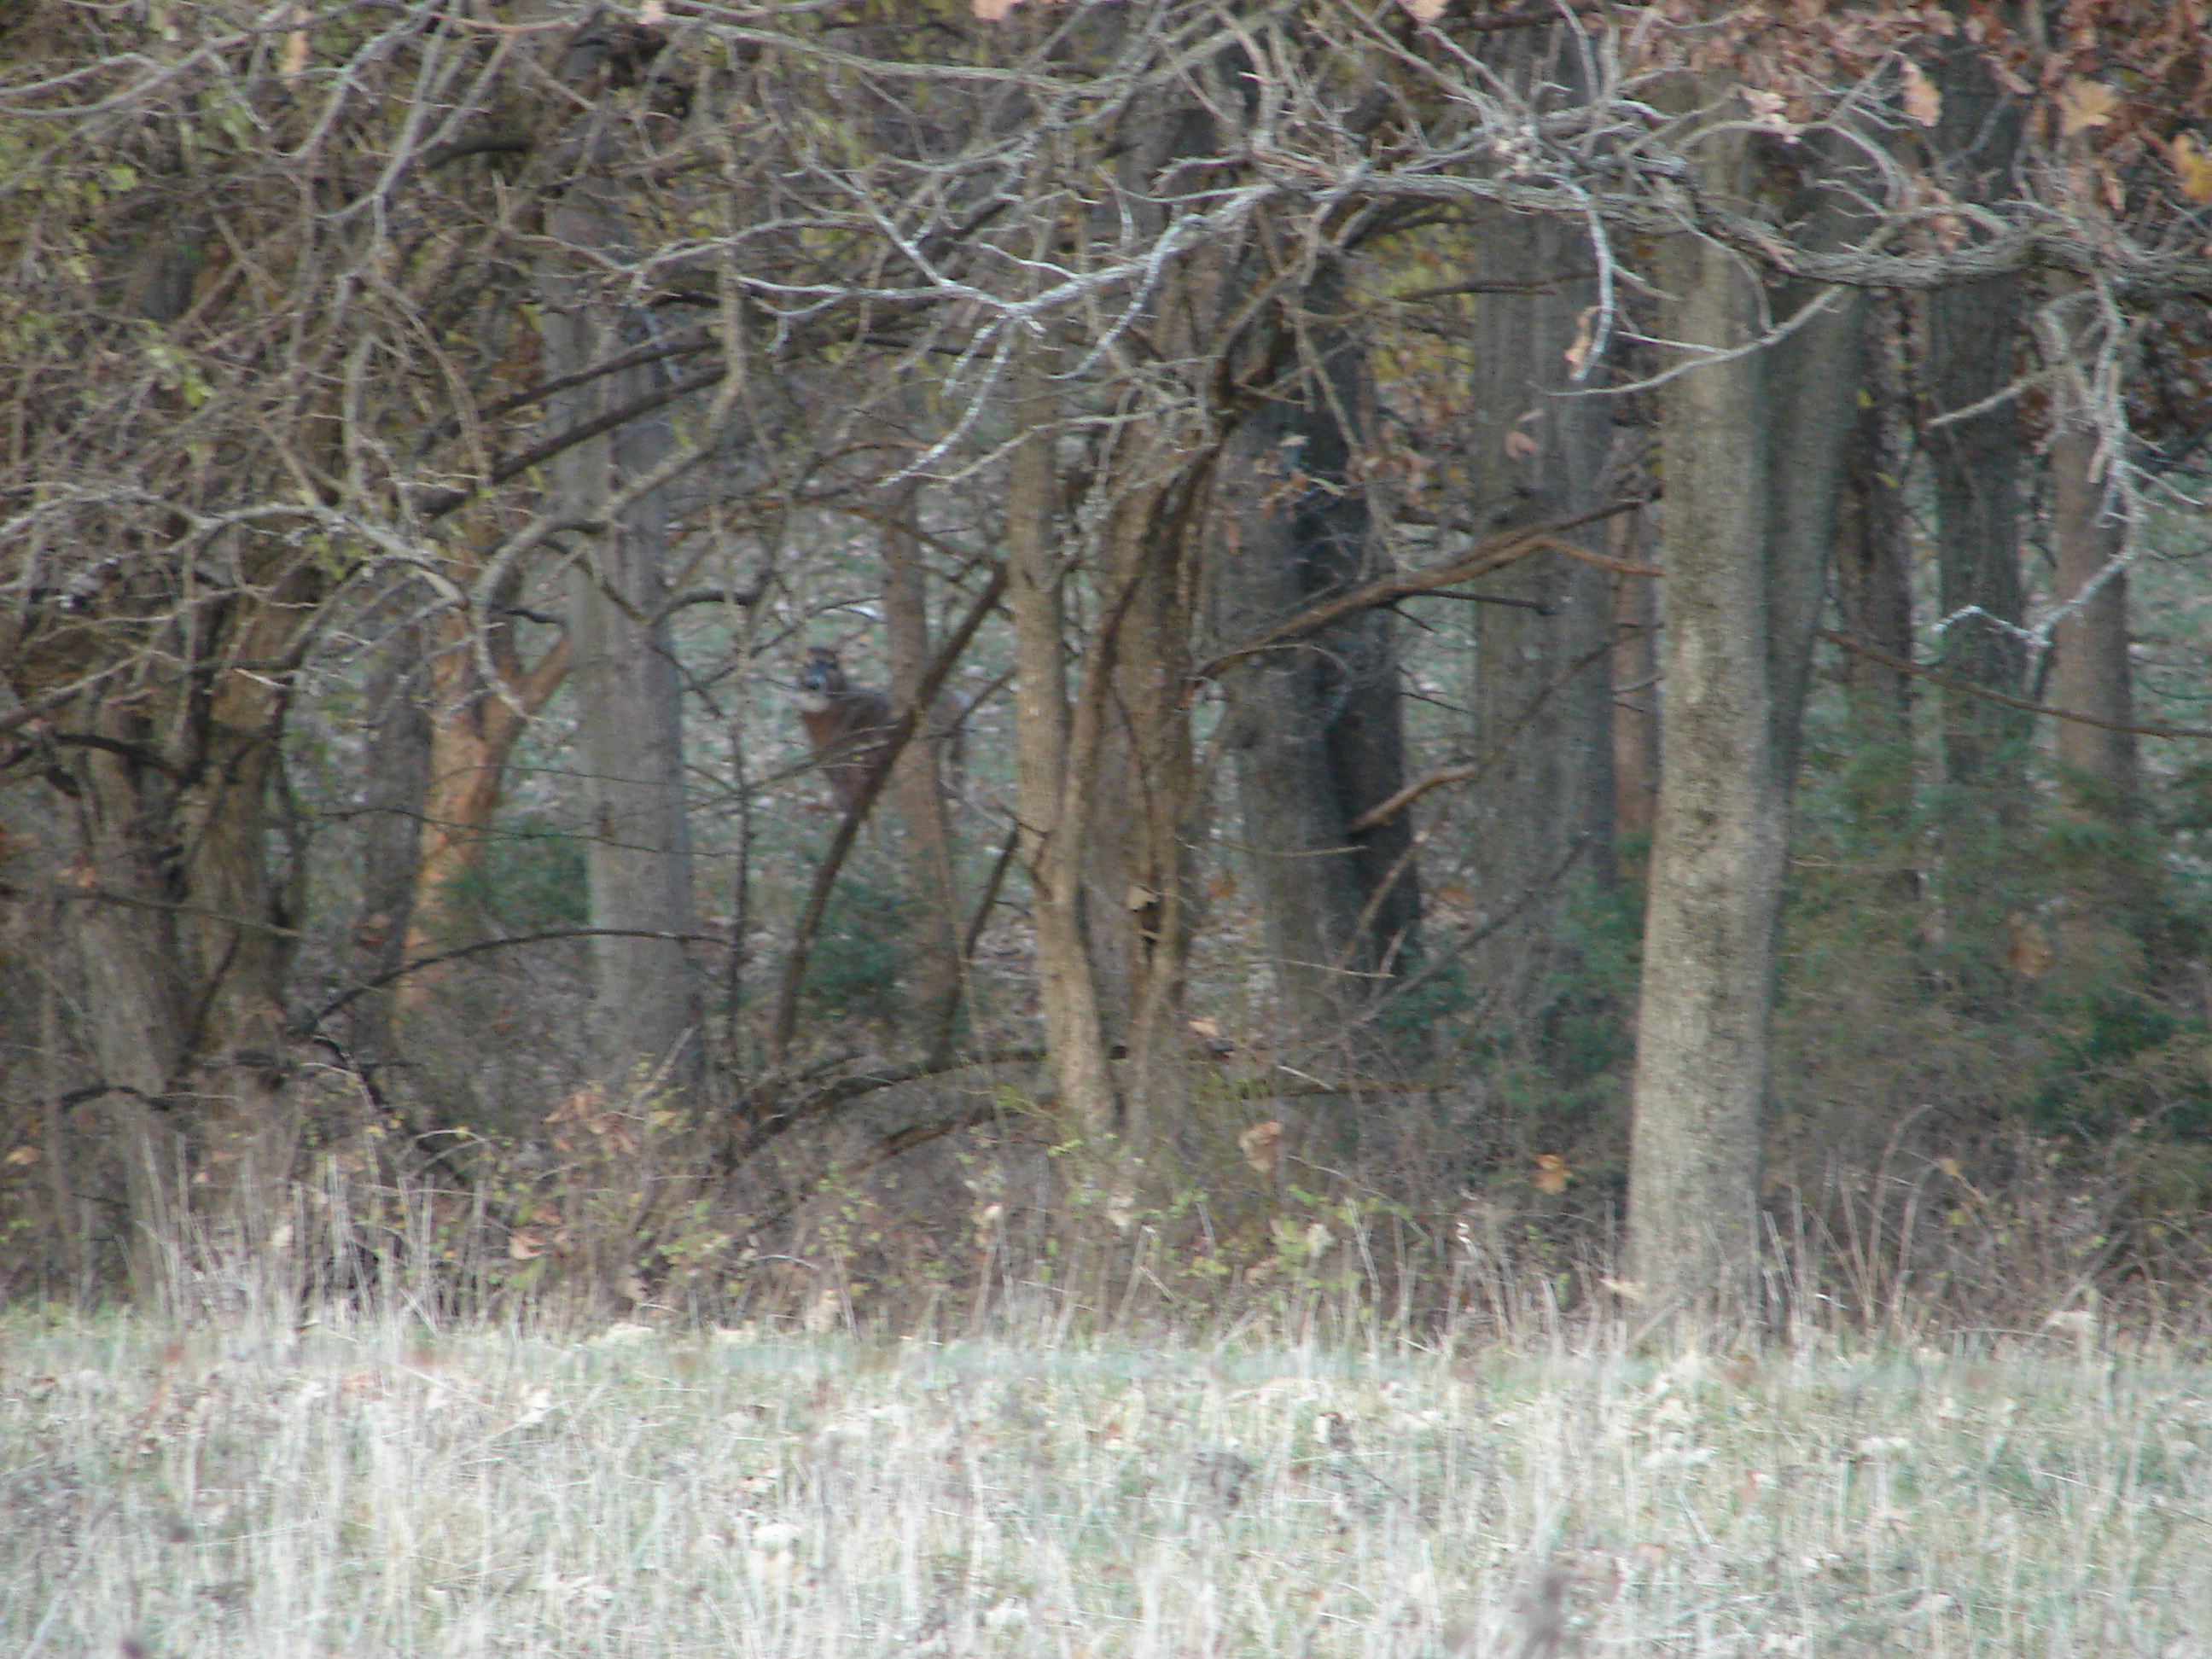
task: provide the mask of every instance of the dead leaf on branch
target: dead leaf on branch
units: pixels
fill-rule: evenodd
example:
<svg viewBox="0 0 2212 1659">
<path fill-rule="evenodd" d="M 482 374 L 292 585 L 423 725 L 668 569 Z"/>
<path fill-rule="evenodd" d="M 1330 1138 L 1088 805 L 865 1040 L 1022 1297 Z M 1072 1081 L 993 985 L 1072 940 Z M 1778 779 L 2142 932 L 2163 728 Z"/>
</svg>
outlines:
<svg viewBox="0 0 2212 1659">
<path fill-rule="evenodd" d="M 1573 1172 L 1562 1157 L 1553 1154 L 1538 1154 L 1535 1158 L 1536 1170 L 1531 1179 L 1540 1192 L 1555 1194 L 1564 1192 L 1572 1178 Z"/>
<path fill-rule="evenodd" d="M 2077 76 L 2068 79 L 2059 95 L 2062 137 L 2069 137 L 2089 129 L 2108 127 L 2119 101 L 2119 94 L 2112 87 Z"/>
<path fill-rule="evenodd" d="M 1262 1176 L 1273 1176 L 1279 1162 L 1283 1128 L 1279 1121 L 1270 1120 L 1257 1124 L 1239 1134 L 1238 1142 L 1248 1165 Z"/>
<path fill-rule="evenodd" d="M 279 67 L 280 76 L 288 80 L 300 75 L 307 62 L 310 51 L 309 35 L 304 28 L 292 30 L 286 37 Z M 302 23 L 307 21 L 308 14 L 306 5 L 295 4 L 292 10 L 292 21 Z"/>
<path fill-rule="evenodd" d="M 2027 917 L 2017 913 L 2008 918 L 2009 940 L 2004 954 L 2007 963 L 2018 976 L 2031 981 L 2038 979 L 2051 967 L 2055 959 L 2054 951 L 2040 927 Z"/>
<path fill-rule="evenodd" d="M 1916 63 L 1907 60 L 1902 69 L 1902 101 L 1904 111 L 1909 118 L 1924 128 L 1932 128 L 1940 118 L 1942 105 L 1941 94 L 1923 70 Z"/>
<path fill-rule="evenodd" d="M 2209 155 L 2196 134 L 2185 131 L 2175 137 L 2169 144 L 2169 155 L 2185 196 L 2193 203 L 2212 204 L 2212 155 Z"/>
<path fill-rule="evenodd" d="M 1426 23 L 1433 23 L 1442 16 L 1446 9 L 1448 0 L 1399 0 L 1401 6 L 1417 21 Z"/>
<path fill-rule="evenodd" d="M 1593 306 L 1583 309 L 1577 318 L 1576 337 L 1565 350 L 1565 357 L 1571 372 L 1577 376 L 1582 374 L 1594 343 L 1594 326 L 1600 307 Z"/>
<path fill-rule="evenodd" d="M 1741 94 L 1752 114 L 1752 125 L 1777 133 L 1786 138 L 1794 139 L 1802 132 L 1802 126 L 1786 116 L 1787 100 L 1782 94 L 1763 89 L 1747 89 Z"/>
</svg>

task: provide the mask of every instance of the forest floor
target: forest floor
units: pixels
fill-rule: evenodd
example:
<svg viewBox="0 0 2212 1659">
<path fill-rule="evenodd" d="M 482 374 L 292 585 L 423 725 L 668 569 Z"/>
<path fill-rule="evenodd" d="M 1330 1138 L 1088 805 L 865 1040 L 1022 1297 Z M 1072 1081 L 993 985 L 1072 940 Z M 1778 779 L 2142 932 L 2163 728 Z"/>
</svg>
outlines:
<svg viewBox="0 0 2212 1659">
<path fill-rule="evenodd" d="M 1860 1654 L 2212 1656 L 2212 1370 L 2166 1356 L 1984 1338 L 1944 1353 L 1821 1344 L 1758 1357 L 1637 1358 L 1597 1342 L 1457 1354 L 1262 1346 L 1120 1347 L 1005 1339 L 937 1344 L 617 1326 L 585 1339 L 392 1324 L 204 1325 L 178 1334 L 136 1321 L 21 1308 L 0 1315 L 0 1652 L 18 1656 L 1305 1656 Z"/>
</svg>

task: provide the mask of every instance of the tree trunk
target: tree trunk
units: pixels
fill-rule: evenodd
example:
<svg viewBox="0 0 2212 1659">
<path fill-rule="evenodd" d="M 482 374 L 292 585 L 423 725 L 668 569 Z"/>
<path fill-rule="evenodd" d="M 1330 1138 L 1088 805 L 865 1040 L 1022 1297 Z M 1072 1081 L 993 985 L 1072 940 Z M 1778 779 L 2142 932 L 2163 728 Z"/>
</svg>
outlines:
<svg viewBox="0 0 2212 1659">
<path fill-rule="evenodd" d="M 2090 385 L 2081 348 L 2094 331 L 2062 300 L 2051 323 L 2063 361 L 2052 400 L 2053 434 L 2050 453 L 2055 599 L 2061 613 L 2054 630 L 2051 702 L 2106 724 L 2054 721 L 2063 811 L 2069 825 L 2061 870 L 2064 886 L 2057 920 L 2061 961 L 2076 970 L 2112 969 L 2130 951 L 2129 936 L 2148 895 L 2152 867 L 2139 841 L 2143 787 L 2135 735 L 2119 728 L 2134 724 L 2126 570 L 2118 563 L 2125 551 L 2125 515 L 2088 395 Z M 2087 305 L 2087 295 L 2075 292 L 2074 304 Z"/>
<path fill-rule="evenodd" d="M 1757 1199 L 1789 805 L 1810 658 L 1859 380 L 1860 301 L 1847 291 L 1765 351 L 1692 369 L 1662 387 L 1664 726 L 1661 785 L 1649 885 L 1634 1092 L 1629 1245 L 1633 1270 L 1657 1318 L 1743 1317 L 1754 1308 L 1759 1244 Z M 1662 337 L 1718 351 L 1755 337 L 1766 307 L 1741 264 L 1710 241 L 1679 235 L 1662 246 Z M 1864 184 L 1810 145 L 1797 163 L 1823 169 L 1793 181 L 1789 210 L 1813 246 L 1843 245 L 1855 225 L 1846 186 Z M 1747 202 L 1758 171 L 1743 131 L 1707 131 L 1698 185 L 1716 202 Z M 1814 295 L 1788 283 L 1772 309 L 1789 315 Z M 1716 86 L 1698 94 L 1727 113 L 1736 101 Z"/>
<path fill-rule="evenodd" d="M 1103 1137 L 1119 1127 L 1119 1106 L 1109 1066 L 1086 921 L 1084 874 L 1085 800 L 1093 780 L 1085 774 L 1093 757 L 1072 726 L 1066 687 L 1060 571 L 1055 550 L 1057 407 L 1043 341 L 1030 340 L 1019 348 L 1013 398 L 1014 447 L 1008 465 L 1006 546 L 1016 648 L 1015 698 L 1019 855 L 1031 887 L 1041 1003 L 1048 1060 L 1061 1109 L 1087 1134 Z"/>
<path fill-rule="evenodd" d="M 1747 356 L 1681 374 L 1662 388 L 1662 441 L 1665 482 L 1662 663 L 1666 699 L 1661 784 L 1650 865 L 1635 1074 L 1628 1243 L 1632 1270 L 1654 1318 L 1741 1315 L 1756 1291 L 1756 1195 L 1768 1058 L 1773 935 L 1784 858 L 1784 782 L 1777 770 L 1769 655 L 1767 406 L 1759 360 Z M 1664 338 L 1720 350 L 1741 346 L 1758 326 L 1757 292 L 1735 259 L 1710 242 L 1679 235 L 1662 246 Z M 1742 202 L 1752 176 L 1744 134 L 1715 131 L 1705 138 L 1698 184 L 1711 200 Z"/>
<path fill-rule="evenodd" d="M 1230 692 L 1238 797 L 1287 1022 L 1302 1037 L 1337 1040 L 1358 1030 L 1370 1006 L 1418 953 L 1419 894 L 1409 813 L 1354 834 L 1347 826 L 1403 785 L 1403 739 L 1395 618 L 1385 610 L 1357 615 L 1263 655 L 1234 678 Z M 1356 343 L 1336 327 L 1317 323 L 1301 331 L 1313 357 L 1244 415 L 1222 449 L 1214 484 L 1216 629 L 1225 645 L 1256 637 L 1298 611 L 1377 574 L 1382 562 L 1364 489 L 1352 468 L 1353 446 L 1370 398 Z M 1308 313 L 1325 317 L 1344 305 L 1340 284 L 1325 276 L 1301 297 Z"/>
<path fill-rule="evenodd" d="M 2016 401 L 2008 398 L 1927 431 L 1926 444 L 1933 463 L 1944 633 L 1941 664 L 1949 680 L 2021 696 L 2028 656 L 2018 629 L 2025 613 L 2017 506 L 2021 452 Z M 2032 732 L 2031 717 L 1960 688 L 1940 691 L 1947 788 L 1942 800 L 1943 936 L 1950 972 L 1967 988 L 1992 986 L 2004 957 L 2008 919 L 2026 905 L 2021 853 L 2027 832 L 2026 768 Z M 1929 420 L 1961 414 L 1990 400 L 2013 381 L 2021 313 L 2021 278 L 2008 276 L 1933 291 L 1927 296 L 1924 404 Z M 1963 38 L 1949 48 L 1940 81 L 1943 103 L 1936 136 L 1943 185 L 1962 203 L 2008 195 L 2021 131 L 2016 109 Z"/>
<path fill-rule="evenodd" d="M 428 735 L 411 905 L 407 915 L 404 961 L 422 963 L 465 941 L 472 930 L 458 903 L 467 882 L 480 872 L 503 786 L 505 763 L 516 741 L 566 678 L 569 655 L 565 641 L 551 648 L 526 672 L 514 648 L 511 626 L 503 621 L 489 623 L 482 653 L 505 683 L 497 690 L 484 684 L 472 618 L 450 611 L 433 623 L 436 643 L 427 665 Z M 418 1015 L 433 1006 L 448 972 L 444 963 L 415 969 L 398 981 L 394 1004 L 400 1015 Z"/>
<path fill-rule="evenodd" d="M 1617 575 L 1613 600 L 1614 641 L 1611 656 L 1613 700 L 1612 730 L 1615 855 L 1625 874 L 1638 878 L 1647 872 L 1650 838 L 1656 823 L 1661 738 L 1661 698 L 1659 683 L 1659 584 L 1646 575 Z M 1608 522 L 1605 551 L 1622 562 L 1649 564 L 1657 557 L 1656 512 L 1647 508 Z M 1630 869 L 1627 846 L 1634 847 L 1634 868 Z"/>
<path fill-rule="evenodd" d="M 434 728 L 425 705 L 428 623 L 404 614 L 420 593 L 414 584 L 403 582 L 378 607 L 385 631 L 370 653 L 362 685 L 366 717 L 359 800 L 361 891 L 348 966 L 356 984 L 374 981 L 397 969 L 405 958 L 413 919 Z M 358 997 L 345 1012 L 349 1045 L 362 1061 L 377 1063 L 390 1058 L 394 991 L 386 986 Z"/>
<path fill-rule="evenodd" d="M 1834 570 L 1838 612 L 1844 633 L 1905 662 L 1913 657 L 1911 555 L 1902 481 L 1907 462 L 1895 307 L 1884 304 L 1869 316 L 1869 397 L 1858 413 L 1847 459 L 1834 546 Z M 1871 657 L 1846 653 L 1843 664 L 1850 720 L 1845 795 L 1856 829 L 1885 857 L 1903 857 L 1912 805 L 1911 677 Z M 1912 877 L 1907 870 L 1893 885 L 1910 897 Z"/>
<path fill-rule="evenodd" d="M 610 932 L 590 940 L 594 1067 L 607 1082 L 630 1085 L 648 1075 L 681 1092 L 691 1085 L 699 1060 L 700 991 L 685 938 L 696 933 L 681 721 L 681 686 L 664 616 L 669 503 L 665 488 L 647 494 L 586 538 L 570 577 L 568 641 L 578 722 L 577 751 L 587 815 L 586 844 L 592 927 Z M 670 452 L 667 419 L 656 413 L 563 451 L 553 465 L 565 517 L 589 522 L 604 518 L 610 498 L 627 482 L 653 470 Z M 590 283 L 549 259 L 539 276 L 544 371 L 559 378 L 634 345 Z M 613 185 L 598 178 L 575 179 L 548 216 L 549 234 L 564 246 L 591 253 L 620 252 L 625 242 Z M 558 432 L 659 389 L 670 370 L 651 363 L 561 392 L 548 400 L 549 423 Z M 597 112 L 583 143 L 586 167 L 597 161 Z"/>
<path fill-rule="evenodd" d="M 1816 283 L 1781 283 L 1769 301 L 1771 313 L 1787 318 L 1817 302 L 1821 308 L 1759 356 L 1759 367 L 1771 390 L 1763 404 L 1768 461 L 1767 644 L 1773 765 L 1785 809 L 1796 775 L 1804 708 L 1811 677 L 1814 637 L 1820 621 L 1838 523 L 1838 504 L 1859 414 L 1859 391 L 1864 380 L 1865 290 L 1848 288 L 1824 292 Z M 1820 252 L 1844 248 L 1876 227 L 1861 204 L 1878 198 L 1881 182 L 1857 148 L 1834 133 L 1809 135 L 1789 153 L 1784 211 L 1800 245 Z"/>
<path fill-rule="evenodd" d="M 962 988 L 961 919 L 954 876 L 952 844 L 942 767 L 947 737 L 933 708 L 898 758 L 889 787 L 896 808 L 908 884 L 921 908 L 908 1003 L 915 1028 L 935 1050 L 949 1042 Z M 919 508 L 919 488 L 910 483 L 901 488 L 889 511 L 900 525 L 883 532 L 884 598 L 891 701 L 895 717 L 909 710 L 932 659 L 926 571 L 919 542 L 908 529 Z"/>
<path fill-rule="evenodd" d="M 1480 907 L 1503 915 L 1536 890 L 1516 921 L 1479 948 L 1486 980 L 1547 987 L 1565 938 L 1562 870 L 1571 854 L 1604 879 L 1611 876 L 1613 812 L 1611 580 L 1602 569 L 1551 553 L 1518 562 L 1485 581 L 1486 591 L 1542 608 L 1476 606 L 1475 750 L 1486 755 L 1502 745 L 1506 757 L 1487 774 L 1474 802 L 1471 865 Z M 1568 353 L 1595 313 L 1595 281 L 1561 281 L 1534 293 L 1484 295 L 1477 302 L 1474 343 L 1474 428 L 1468 460 L 1476 523 L 1485 533 L 1586 512 L 1598 505 L 1613 440 L 1612 399 L 1594 394 L 1605 382 L 1601 370 L 1577 386 Z M 1483 228 L 1478 279 L 1525 283 L 1589 264 L 1588 237 L 1577 228 L 1530 216 L 1492 214 Z"/>
<path fill-rule="evenodd" d="M 1100 472 L 1117 497 L 1108 520 L 1100 625 L 1090 653 L 1103 659 L 1104 719 L 1090 799 L 1085 868 L 1089 934 L 1103 1028 L 1122 1056 L 1117 1071 L 1126 1139 L 1139 1151 L 1152 1148 L 1182 1088 L 1183 1038 L 1176 1014 L 1198 908 L 1195 848 L 1206 840 L 1208 799 L 1196 774 L 1185 690 L 1189 683 L 1194 580 L 1187 511 L 1198 484 L 1189 449 L 1166 421 L 1124 434 L 1108 452 Z"/>
</svg>

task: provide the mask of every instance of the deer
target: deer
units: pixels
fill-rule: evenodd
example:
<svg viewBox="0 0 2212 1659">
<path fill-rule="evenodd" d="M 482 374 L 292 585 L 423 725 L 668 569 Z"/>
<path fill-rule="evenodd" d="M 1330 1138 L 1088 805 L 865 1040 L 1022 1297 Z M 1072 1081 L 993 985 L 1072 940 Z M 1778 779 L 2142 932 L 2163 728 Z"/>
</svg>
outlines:
<svg viewBox="0 0 2212 1659">
<path fill-rule="evenodd" d="M 875 769 L 883 762 L 896 718 L 890 698 L 881 690 L 853 685 L 833 647 L 811 647 L 799 678 L 797 706 L 817 763 L 829 784 L 837 806 L 848 812 L 857 805 Z M 957 769 L 957 725 L 962 712 L 956 699 L 940 696 L 932 720 L 916 738 L 945 744 L 952 769 Z"/>
</svg>

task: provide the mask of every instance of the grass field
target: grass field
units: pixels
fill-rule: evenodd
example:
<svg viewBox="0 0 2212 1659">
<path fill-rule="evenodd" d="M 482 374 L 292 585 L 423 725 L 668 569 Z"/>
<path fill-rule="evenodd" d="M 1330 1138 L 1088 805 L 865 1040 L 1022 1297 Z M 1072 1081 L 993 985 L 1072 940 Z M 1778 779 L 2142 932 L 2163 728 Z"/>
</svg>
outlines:
<svg viewBox="0 0 2212 1659">
<path fill-rule="evenodd" d="M 397 1324 L 190 1330 L 15 1310 L 0 1322 L 0 1655 L 210 1656 L 1054 1656 L 1766 1655 L 2139 1655 L 2212 1659 L 2212 1370 L 2027 1340 L 1941 1354 L 1838 1349 L 1655 1360 L 1566 1340 L 1468 1355 L 1232 1347 L 1134 1350 L 1004 1340 L 941 1345 L 618 1328 L 580 1339 Z"/>
</svg>

